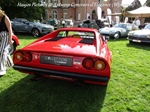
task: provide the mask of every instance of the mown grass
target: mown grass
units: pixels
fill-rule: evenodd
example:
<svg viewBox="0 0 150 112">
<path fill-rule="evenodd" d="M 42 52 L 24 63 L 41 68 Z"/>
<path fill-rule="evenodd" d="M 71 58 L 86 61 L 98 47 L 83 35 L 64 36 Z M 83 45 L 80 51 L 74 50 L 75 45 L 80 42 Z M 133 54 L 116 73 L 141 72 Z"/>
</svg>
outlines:
<svg viewBox="0 0 150 112">
<path fill-rule="evenodd" d="M 125 38 L 114 41 L 109 39 L 108 44 L 113 54 L 113 59 L 111 69 L 111 78 L 109 83 L 107 87 L 100 86 L 96 85 L 91 85 L 85 84 L 81 87 L 74 86 L 73 82 L 69 82 L 51 79 L 42 79 L 36 82 L 30 81 L 32 76 L 25 74 L 19 72 L 12 69 L 8 70 L 6 75 L 0 78 L 0 112 L 149 112 L 150 110 L 149 104 L 150 104 L 150 74 L 149 76 L 150 71 L 149 67 L 150 61 L 149 57 L 150 55 L 150 46 L 142 44 L 130 44 L 126 38 Z M 21 48 L 35 40 L 36 39 L 30 36 L 26 36 L 18 35 L 21 45 L 17 48 Z"/>
</svg>

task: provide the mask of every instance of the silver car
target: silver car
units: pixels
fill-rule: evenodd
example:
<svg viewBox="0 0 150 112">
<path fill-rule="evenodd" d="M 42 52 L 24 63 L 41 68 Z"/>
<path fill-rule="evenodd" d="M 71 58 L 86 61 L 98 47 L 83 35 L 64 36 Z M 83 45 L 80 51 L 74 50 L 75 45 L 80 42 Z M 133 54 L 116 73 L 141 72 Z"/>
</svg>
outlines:
<svg viewBox="0 0 150 112">
<path fill-rule="evenodd" d="M 148 24 L 143 28 L 145 29 L 140 30 L 130 31 L 128 34 L 127 40 L 128 39 L 130 43 L 134 42 L 143 43 L 150 43 L 150 24 Z"/>
<path fill-rule="evenodd" d="M 108 36 L 113 38 L 116 39 L 120 38 L 121 37 L 127 37 L 128 36 L 128 32 L 132 30 L 133 25 L 129 23 L 119 23 L 117 24 L 112 27 L 107 27 L 99 29 L 99 31 L 101 34 L 102 35 Z"/>
</svg>

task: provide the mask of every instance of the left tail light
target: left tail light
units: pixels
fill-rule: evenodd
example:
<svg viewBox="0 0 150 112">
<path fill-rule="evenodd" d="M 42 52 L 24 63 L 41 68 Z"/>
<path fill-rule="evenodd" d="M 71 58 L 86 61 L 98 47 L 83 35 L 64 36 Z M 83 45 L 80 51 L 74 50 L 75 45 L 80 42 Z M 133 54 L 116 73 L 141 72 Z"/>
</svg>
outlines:
<svg viewBox="0 0 150 112">
<path fill-rule="evenodd" d="M 22 52 L 16 52 L 14 57 L 15 57 L 16 60 L 20 62 L 21 61 L 22 61 L 24 57 L 22 56 L 24 56 Z"/>
<path fill-rule="evenodd" d="M 87 69 L 91 69 L 94 65 L 94 61 L 92 59 L 88 58 L 87 58 L 83 60 L 83 67 Z"/>
<path fill-rule="evenodd" d="M 24 52 L 18 51 L 17 53 L 16 51 L 14 58 L 15 56 L 15 60 L 21 62 L 21 61 L 26 62 L 30 62 L 32 59 L 32 54 L 29 52 Z"/>
</svg>

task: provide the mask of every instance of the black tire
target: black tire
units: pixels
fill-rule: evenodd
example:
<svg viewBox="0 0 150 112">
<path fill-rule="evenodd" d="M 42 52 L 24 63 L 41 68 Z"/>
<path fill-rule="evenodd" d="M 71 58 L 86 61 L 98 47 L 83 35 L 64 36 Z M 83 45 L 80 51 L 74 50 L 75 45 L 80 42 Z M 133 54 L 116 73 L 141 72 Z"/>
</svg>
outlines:
<svg viewBox="0 0 150 112">
<path fill-rule="evenodd" d="M 39 30 L 35 28 L 36 29 L 32 29 L 32 32 L 31 32 L 34 37 L 39 37 L 40 35 L 40 34 Z"/>
<path fill-rule="evenodd" d="M 114 35 L 114 39 L 117 39 L 121 37 L 121 36 L 120 32 L 116 32 Z"/>
<path fill-rule="evenodd" d="M 9 48 L 9 54 L 12 55 L 16 49 L 16 45 L 14 41 L 13 45 Z"/>
<path fill-rule="evenodd" d="M 2 76 L 4 75 L 0 75 L 0 79 Z"/>
<path fill-rule="evenodd" d="M 130 44 L 135 43 L 131 40 L 129 40 L 129 42 Z"/>
</svg>

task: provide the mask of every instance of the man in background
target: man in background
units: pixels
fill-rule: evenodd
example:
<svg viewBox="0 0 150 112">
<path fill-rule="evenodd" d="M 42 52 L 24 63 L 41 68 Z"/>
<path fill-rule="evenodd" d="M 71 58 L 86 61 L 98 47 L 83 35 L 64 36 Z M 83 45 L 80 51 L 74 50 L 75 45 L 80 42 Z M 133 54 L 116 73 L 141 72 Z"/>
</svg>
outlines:
<svg viewBox="0 0 150 112">
<path fill-rule="evenodd" d="M 140 25 L 141 25 L 139 18 L 140 17 L 136 17 L 134 21 L 133 22 L 133 30 L 138 30 Z"/>
</svg>

